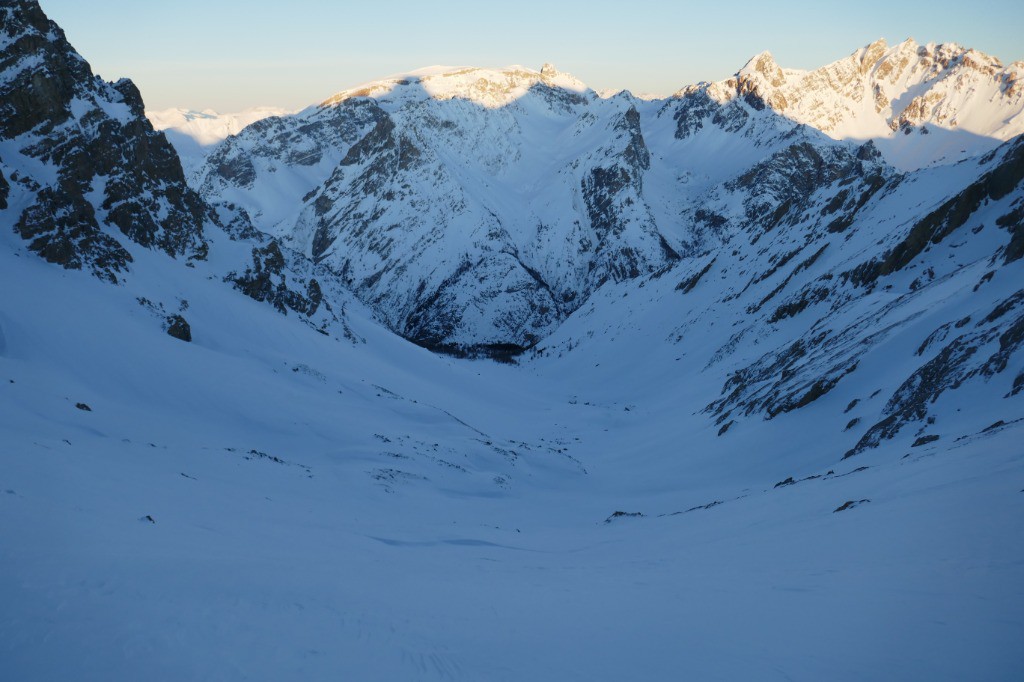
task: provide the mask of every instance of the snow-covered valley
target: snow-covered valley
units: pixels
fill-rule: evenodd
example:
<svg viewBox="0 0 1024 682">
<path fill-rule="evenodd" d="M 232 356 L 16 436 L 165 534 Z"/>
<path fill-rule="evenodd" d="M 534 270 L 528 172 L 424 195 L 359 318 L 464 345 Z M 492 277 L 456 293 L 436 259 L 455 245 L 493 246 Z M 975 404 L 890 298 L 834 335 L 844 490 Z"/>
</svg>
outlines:
<svg viewBox="0 0 1024 682">
<path fill-rule="evenodd" d="M 0 678 L 14 680 L 310 680 L 1017 679 L 1024 659 L 1024 147 L 1012 72 L 971 51 L 932 46 L 870 46 L 818 72 L 795 73 L 756 57 L 729 83 L 688 87 L 667 101 L 600 96 L 556 69 L 430 69 L 351 89 L 293 116 L 269 116 L 239 130 L 212 118 L 198 134 L 225 137 L 183 164 L 145 118 L 135 86 L 96 79 L 33 0 L 18 0 L 0 10 Z M 942 119 L 860 104 L 887 60 L 904 66 L 877 91 L 905 105 L 937 82 L 971 132 L 980 145 L 950 161 Z M 842 84 L 826 103 L 806 83 Z M 813 116 L 834 111 L 834 130 Z"/>
<path fill-rule="evenodd" d="M 363 319 L 352 324 L 366 344 L 323 337 L 206 278 L 174 278 L 177 264 L 150 254 L 143 290 L 164 300 L 187 299 L 195 339 L 189 345 L 168 336 L 131 294 L 78 273 L 54 277 L 51 265 L 4 252 L 5 287 L 3 385 L 2 652 L 8 679 L 467 679 L 862 678 L 1011 679 L 1022 663 L 1019 652 L 1024 479 L 1019 423 L 911 449 L 911 437 L 841 462 L 830 419 L 844 408 L 847 396 L 824 396 L 812 414 L 758 423 L 726 440 L 693 406 L 718 386 L 684 364 L 600 354 L 601 368 L 512 366 L 435 357 Z M 1021 418 L 1015 407 L 957 401 L 974 425 Z"/>
</svg>

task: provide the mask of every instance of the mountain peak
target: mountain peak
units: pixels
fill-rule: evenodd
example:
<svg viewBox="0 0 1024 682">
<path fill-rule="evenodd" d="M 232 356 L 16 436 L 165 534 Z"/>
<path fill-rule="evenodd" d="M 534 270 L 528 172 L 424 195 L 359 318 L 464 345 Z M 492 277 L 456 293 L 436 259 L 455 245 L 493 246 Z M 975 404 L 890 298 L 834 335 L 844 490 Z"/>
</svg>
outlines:
<svg viewBox="0 0 1024 682">
<path fill-rule="evenodd" d="M 885 55 L 889 48 L 888 44 L 884 38 L 879 39 L 858 51 L 861 68 L 862 73 L 866 73 Z"/>
<path fill-rule="evenodd" d="M 542 78 L 552 78 L 560 74 L 554 65 L 550 63 L 545 63 L 542 67 L 540 71 Z"/>
<path fill-rule="evenodd" d="M 762 78 L 773 86 L 777 87 L 781 85 L 785 82 L 784 76 L 781 68 L 775 60 L 771 52 L 765 50 L 756 55 L 749 60 L 739 72 L 738 75 L 741 80 L 753 77 L 758 77 Z"/>
</svg>

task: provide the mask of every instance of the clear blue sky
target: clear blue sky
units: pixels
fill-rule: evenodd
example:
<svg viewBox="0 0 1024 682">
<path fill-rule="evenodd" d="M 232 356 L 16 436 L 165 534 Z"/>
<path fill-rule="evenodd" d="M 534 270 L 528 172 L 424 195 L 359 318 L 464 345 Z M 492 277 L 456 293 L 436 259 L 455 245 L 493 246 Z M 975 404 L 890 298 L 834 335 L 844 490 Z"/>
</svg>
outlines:
<svg viewBox="0 0 1024 682">
<path fill-rule="evenodd" d="M 573 2 L 522 0 L 499 3 L 456 1 L 339 2 L 334 0 L 41 0 L 42 8 L 64 28 L 71 42 L 104 78 L 132 77 L 141 89 L 148 108 L 211 108 L 227 112 L 260 105 L 300 108 L 361 82 L 434 64 L 500 66 L 518 63 L 537 68 L 547 60 L 596 88 L 627 88 L 638 93 L 668 94 L 695 81 L 721 79 L 738 70 L 750 56 L 768 48 L 784 67 L 811 68 L 833 61 L 882 36 L 892 44 L 911 36 L 920 42 L 957 42 L 993 54 L 1007 63 L 1024 58 L 1024 2 L 943 0 L 921 3 L 892 0 L 857 0 L 841 3 L 730 0 L 698 3 L 644 0 Z"/>
</svg>

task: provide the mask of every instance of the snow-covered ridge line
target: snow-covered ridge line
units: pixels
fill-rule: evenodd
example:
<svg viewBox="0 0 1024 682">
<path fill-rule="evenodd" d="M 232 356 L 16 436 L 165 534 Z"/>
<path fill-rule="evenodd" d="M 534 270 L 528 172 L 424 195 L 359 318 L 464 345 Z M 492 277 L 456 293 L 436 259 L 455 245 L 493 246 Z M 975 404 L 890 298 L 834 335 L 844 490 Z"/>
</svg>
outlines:
<svg viewBox="0 0 1024 682">
<path fill-rule="evenodd" d="M 669 98 L 636 97 L 648 101 L 665 101 L 705 89 L 720 103 L 751 94 L 783 116 L 815 128 L 836 139 L 871 139 L 888 138 L 927 126 L 1005 141 L 1024 132 L 1024 62 L 1018 60 L 1005 67 L 998 58 L 955 43 L 919 44 L 910 38 L 890 47 L 885 40 L 876 41 L 818 69 L 807 71 L 781 68 L 768 50 L 755 55 L 731 78 L 715 83 L 700 83 L 684 87 Z M 330 107 L 353 97 L 369 97 L 382 101 L 405 101 L 426 96 L 438 99 L 463 98 L 489 108 L 505 105 L 539 84 L 605 99 L 630 92 L 626 90 L 596 92 L 578 79 L 547 64 L 539 71 L 516 65 L 502 69 L 467 67 L 430 67 L 348 87 L 318 104 Z M 980 152 L 968 148 L 954 158 L 947 151 L 914 161 L 918 166 L 952 162 Z"/>
<path fill-rule="evenodd" d="M 524 95 L 532 87 L 539 85 L 596 96 L 583 82 L 569 74 L 560 72 L 552 64 L 545 64 L 539 71 L 518 64 L 500 68 L 432 66 L 368 82 L 341 91 L 321 102 L 319 107 L 331 107 L 354 97 L 366 97 L 382 100 L 407 101 L 411 99 L 431 98 L 441 100 L 456 98 L 466 99 L 486 108 L 495 108 L 506 105 Z"/>
<path fill-rule="evenodd" d="M 811 126 L 835 139 L 875 140 L 890 162 L 907 169 L 942 163 L 952 163 L 984 152 L 1024 132 L 1024 61 L 1003 66 L 998 58 L 953 43 L 920 45 L 911 38 L 891 47 L 881 39 L 835 62 L 810 71 L 783 69 L 767 51 L 754 56 L 731 78 L 715 83 L 703 83 L 681 89 L 674 97 L 684 99 L 700 93 L 721 104 L 743 97 L 756 106 L 768 107 L 795 122 Z M 921 139 L 927 133 L 938 133 L 935 139 Z"/>
</svg>

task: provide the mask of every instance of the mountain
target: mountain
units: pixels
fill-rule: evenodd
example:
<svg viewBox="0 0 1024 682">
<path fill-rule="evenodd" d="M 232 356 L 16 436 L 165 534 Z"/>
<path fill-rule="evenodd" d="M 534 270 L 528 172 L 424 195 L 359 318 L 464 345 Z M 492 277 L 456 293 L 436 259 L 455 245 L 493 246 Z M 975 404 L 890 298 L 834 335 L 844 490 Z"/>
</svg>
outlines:
<svg viewBox="0 0 1024 682">
<path fill-rule="evenodd" d="M 464 352 L 525 348 L 547 335 L 602 282 L 653 272 L 679 258 L 642 196 L 643 176 L 651 162 L 634 101 L 627 96 L 604 102 L 579 82 L 548 67 L 541 72 L 518 68 L 502 71 L 433 69 L 347 91 L 299 115 L 259 122 L 214 149 L 193 181 L 205 196 L 245 206 L 258 228 L 339 271 L 351 288 L 397 332 L 427 347 Z"/>
<path fill-rule="evenodd" d="M 264 118 L 215 146 L 198 173 L 186 176 L 168 139 L 148 122 L 128 83 L 104 84 L 33 1 L 19 0 L 0 9 L 0 567 L 0 667 L 10 679 L 888 679 L 1013 679 L 1021 668 L 1024 465 L 1024 137 L 985 142 L 986 151 L 954 163 L 896 163 L 886 140 L 912 139 L 933 158 L 942 122 L 872 139 L 837 139 L 746 94 L 725 96 L 709 85 L 661 101 L 599 96 L 558 70 L 435 68 L 354 89 L 297 115 Z M 421 346 L 500 357 L 505 363 L 429 352 Z"/>
<path fill-rule="evenodd" d="M 70 46 L 59 28 L 47 19 L 35 2 L 15 1 L 0 9 L 3 23 L 0 63 L 4 78 L 0 82 L 0 164 L 9 185 L 6 201 L 15 208 L 15 230 L 45 259 L 75 269 L 87 269 L 114 282 L 134 258 L 117 237 L 104 228 L 116 227 L 123 237 L 143 247 L 158 249 L 174 257 L 204 259 L 207 248 L 203 230 L 205 205 L 196 193 L 187 187 L 177 156 L 164 138 L 155 134 L 142 116 L 142 99 L 136 87 L 128 79 L 109 84 L 94 77 L 88 65 Z"/>
<path fill-rule="evenodd" d="M 754 107 L 768 107 L 791 120 L 815 128 L 836 139 L 874 140 L 889 162 L 906 170 L 942 163 L 951 163 L 989 151 L 999 144 L 1024 132 L 1024 87 L 1019 83 L 1024 75 L 1024 61 L 1004 67 L 997 58 L 955 44 L 921 45 L 909 39 L 891 48 L 881 39 L 832 64 L 808 72 L 781 68 L 768 51 L 754 56 L 734 77 L 718 83 L 694 86 L 681 90 L 675 97 L 709 99 L 722 105 L 740 97 Z"/>
<path fill-rule="evenodd" d="M 215 147 L 190 180 L 206 198 L 243 205 L 258 228 L 341 273 L 349 286 L 394 331 L 426 347 L 462 353 L 520 352 L 547 336 L 605 282 L 617 282 L 655 273 L 702 249 L 719 216 L 708 210 L 711 195 L 727 193 L 742 173 L 788 148 L 837 166 L 797 188 L 797 193 L 812 192 L 838 178 L 854 156 L 867 154 L 877 166 L 873 179 L 985 153 L 1024 130 L 1023 101 L 1016 80 L 1021 64 L 1003 68 L 996 59 L 953 45 L 921 46 L 909 41 L 889 49 L 881 41 L 813 72 L 783 71 L 766 52 L 754 58 L 729 81 L 688 87 L 666 101 L 639 100 L 626 93 L 604 98 L 548 64 L 540 72 L 518 66 L 502 70 L 435 67 L 346 90 L 297 115 L 261 121 Z M 748 199 L 744 220 L 779 204 Z M 765 191 L 754 178 L 747 178 L 754 194 Z"/>
<path fill-rule="evenodd" d="M 240 112 L 223 114 L 208 109 L 200 111 L 179 108 L 156 111 L 147 111 L 146 116 L 156 130 L 162 131 L 175 148 L 187 173 L 191 173 L 204 157 L 208 149 L 230 136 L 236 134 L 252 123 L 274 116 L 283 116 L 293 112 L 273 107 L 257 107 Z"/>
</svg>

